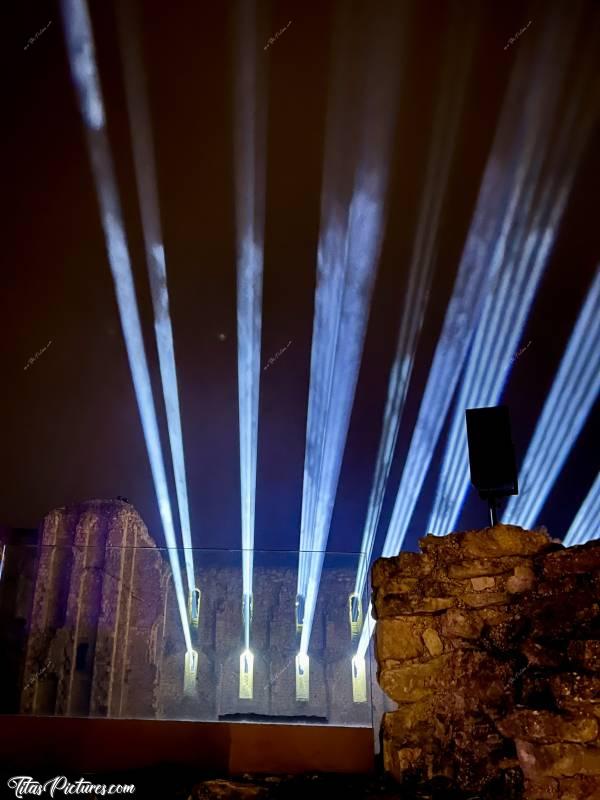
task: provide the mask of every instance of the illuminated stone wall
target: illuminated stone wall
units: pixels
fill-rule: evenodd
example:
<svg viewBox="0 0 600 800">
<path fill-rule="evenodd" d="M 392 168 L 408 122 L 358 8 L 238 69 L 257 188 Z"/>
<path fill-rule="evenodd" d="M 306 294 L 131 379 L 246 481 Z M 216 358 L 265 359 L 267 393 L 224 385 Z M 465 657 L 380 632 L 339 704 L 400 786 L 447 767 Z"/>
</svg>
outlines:
<svg viewBox="0 0 600 800">
<path fill-rule="evenodd" d="M 382 688 L 398 705 L 398 710 L 385 715 L 382 730 L 385 768 L 401 781 L 427 782 L 436 777 L 475 793 L 494 786 L 503 798 L 522 796 L 530 800 L 600 798 L 600 541 L 566 549 L 540 531 L 528 531 L 512 526 L 498 525 L 493 528 L 439 537 L 429 535 L 420 540 L 421 553 L 402 553 L 398 557 L 378 560 L 372 570 L 378 676 Z"/>
<path fill-rule="evenodd" d="M 56 510 L 47 515 L 41 527 L 34 593 L 22 685 L 21 709 L 24 713 L 114 716 L 155 716 L 160 654 L 156 638 L 164 623 L 168 568 L 135 509 L 125 502 L 98 500 Z"/>
<path fill-rule="evenodd" d="M 96 500 L 50 512 L 40 528 L 40 548 L 28 551 L 30 575 L 28 609 L 22 622 L 26 627 L 19 679 L 11 672 L 17 699 L 14 710 L 22 713 L 200 720 L 274 718 L 345 725 L 372 725 L 372 690 L 376 715 L 382 715 L 385 699 L 376 683 L 374 670 L 367 669 L 367 702 L 353 703 L 351 660 L 356 644 L 351 641 L 347 601 L 355 579 L 356 560 L 351 558 L 334 568 L 324 568 L 310 647 L 310 701 L 296 702 L 295 659 L 299 644 L 294 615 L 297 575 L 294 557 L 269 555 L 271 566 L 255 566 L 251 646 L 255 657 L 253 700 L 239 700 L 239 657 L 243 648 L 241 604 L 241 563 L 239 553 L 223 554 L 221 566 L 210 564 L 210 555 L 199 551 L 196 558 L 197 582 L 202 592 L 199 627 L 192 630 L 192 641 L 199 654 L 199 668 L 193 692 L 187 696 L 183 690 L 185 645 L 166 552 L 158 548 L 132 505 L 118 500 Z M 16 547 L 9 561 L 22 557 Z"/>
</svg>

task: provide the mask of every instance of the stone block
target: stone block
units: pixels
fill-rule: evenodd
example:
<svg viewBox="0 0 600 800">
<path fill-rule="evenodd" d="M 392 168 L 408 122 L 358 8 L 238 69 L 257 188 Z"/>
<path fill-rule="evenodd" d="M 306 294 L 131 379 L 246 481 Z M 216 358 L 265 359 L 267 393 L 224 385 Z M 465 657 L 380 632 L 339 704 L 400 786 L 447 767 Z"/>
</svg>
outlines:
<svg viewBox="0 0 600 800">
<path fill-rule="evenodd" d="M 555 552 L 549 553 L 542 559 L 541 565 L 544 576 L 551 578 L 559 578 L 568 574 L 587 574 L 600 571 L 600 542 L 596 539 L 585 544 L 561 549 Z"/>
<path fill-rule="evenodd" d="M 548 711 L 528 709 L 517 709 L 507 717 L 496 724 L 504 736 L 533 742 L 550 743 L 570 742 L 575 743 L 587 743 L 597 741 L 599 729 L 598 721 L 594 718 L 582 715 L 566 716 Z"/>
<path fill-rule="evenodd" d="M 600 776 L 600 747 L 570 743 L 542 744 L 535 743 L 520 739 L 515 739 L 519 761 L 525 777 L 530 780 L 536 780 L 547 777 L 572 777 L 584 775 Z"/>
</svg>

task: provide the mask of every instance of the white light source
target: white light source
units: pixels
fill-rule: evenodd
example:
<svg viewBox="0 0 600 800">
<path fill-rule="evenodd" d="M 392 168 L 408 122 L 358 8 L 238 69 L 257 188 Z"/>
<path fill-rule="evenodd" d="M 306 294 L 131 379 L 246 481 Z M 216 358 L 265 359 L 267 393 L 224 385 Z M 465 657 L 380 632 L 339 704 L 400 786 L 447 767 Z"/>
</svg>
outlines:
<svg viewBox="0 0 600 800">
<path fill-rule="evenodd" d="M 197 628 L 199 624 L 200 605 L 201 599 L 201 593 L 199 589 L 195 588 L 189 593 L 189 611 L 190 623 L 193 627 Z"/>
<path fill-rule="evenodd" d="M 308 702 L 310 694 L 310 676 L 309 671 L 310 667 L 309 656 L 300 652 L 297 655 L 295 660 L 296 688 L 296 701 Z"/>
<path fill-rule="evenodd" d="M 184 694 L 188 696 L 193 696 L 196 691 L 196 686 L 198 666 L 198 652 L 192 649 L 187 651 L 185 655 L 184 666 Z"/>
<path fill-rule="evenodd" d="M 366 662 L 364 657 L 357 654 L 351 659 L 353 703 L 362 703 L 367 702 L 366 671 Z"/>
<path fill-rule="evenodd" d="M 0 549 L 0 581 L 2 578 L 5 561 L 6 545 L 2 545 Z"/>
<path fill-rule="evenodd" d="M 95 58 L 90 20 L 86 0 L 61 0 L 67 51 L 82 115 L 86 124 L 88 146 L 95 182 L 101 217 L 128 359 L 152 474 L 155 491 L 168 550 L 177 602 L 187 650 L 191 651 L 192 647 L 172 512 L 154 402 L 129 256 L 111 154 L 105 128 L 105 118 Z"/>
<path fill-rule="evenodd" d="M 254 656 L 250 650 L 246 649 L 241 653 L 240 658 L 239 685 L 239 699 L 253 699 L 253 678 Z"/>
<path fill-rule="evenodd" d="M 303 625 L 304 619 L 304 607 L 305 603 L 303 595 L 297 595 L 295 603 L 295 615 L 296 629 L 297 633 L 301 633 Z"/>
<path fill-rule="evenodd" d="M 350 622 L 351 636 L 353 638 L 359 635 L 362 628 L 363 617 L 362 610 L 362 604 L 361 597 L 355 593 L 351 593 L 348 599 L 349 619 Z"/>
</svg>

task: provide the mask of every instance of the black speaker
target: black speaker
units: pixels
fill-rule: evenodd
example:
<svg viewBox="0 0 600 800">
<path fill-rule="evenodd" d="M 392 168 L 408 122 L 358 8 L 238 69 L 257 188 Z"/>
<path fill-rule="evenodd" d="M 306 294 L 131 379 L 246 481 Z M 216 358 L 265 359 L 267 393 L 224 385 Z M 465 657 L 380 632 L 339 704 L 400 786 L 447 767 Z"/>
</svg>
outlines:
<svg viewBox="0 0 600 800">
<path fill-rule="evenodd" d="M 471 481 L 483 499 L 495 498 L 518 494 L 517 470 L 511 433 L 509 411 L 507 406 L 466 409 L 466 421 Z"/>
</svg>

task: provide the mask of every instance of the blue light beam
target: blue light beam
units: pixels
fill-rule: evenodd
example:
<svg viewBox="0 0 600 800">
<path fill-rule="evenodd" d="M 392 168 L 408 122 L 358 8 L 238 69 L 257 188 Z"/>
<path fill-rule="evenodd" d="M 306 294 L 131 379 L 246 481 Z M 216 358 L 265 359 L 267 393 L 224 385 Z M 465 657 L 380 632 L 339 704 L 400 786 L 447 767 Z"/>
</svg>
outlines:
<svg viewBox="0 0 600 800">
<path fill-rule="evenodd" d="M 600 272 L 599 268 L 584 303 L 562 359 L 551 389 L 548 395 L 520 471 L 520 484 L 527 489 L 526 494 L 511 496 L 503 516 L 512 523 L 529 529 L 537 522 L 539 514 L 598 396 L 600 389 Z"/>
<path fill-rule="evenodd" d="M 151 468 L 152 476 L 171 566 L 179 611 L 187 649 L 192 651 L 180 565 L 155 408 L 143 339 L 130 261 L 111 155 L 105 127 L 105 116 L 95 56 L 89 13 L 85 0 L 60 0 L 69 62 L 82 116 L 86 126 L 88 148 L 93 171 L 108 255 L 132 378 Z"/>
<path fill-rule="evenodd" d="M 581 545 L 600 536 L 600 472 L 599 472 L 589 492 L 577 513 L 563 541 L 564 546 Z"/>
<path fill-rule="evenodd" d="M 549 91 L 545 82 L 534 86 L 529 79 L 533 62 L 541 68 L 546 62 L 547 43 L 544 39 L 545 46 L 537 49 L 534 59 L 526 47 L 522 48 L 510 82 L 490 156 L 485 171 L 472 223 L 461 259 L 452 295 L 449 303 L 411 440 L 383 549 L 383 556 L 394 556 L 400 551 L 463 367 L 485 306 L 485 300 L 497 291 L 502 266 L 512 245 L 510 233 L 521 208 L 522 197 L 528 185 L 530 156 L 539 143 L 535 117 L 539 102 L 532 102 L 532 93 Z"/>
<path fill-rule="evenodd" d="M 382 430 L 364 528 L 354 591 L 361 599 L 366 585 L 368 568 L 370 563 L 408 388 L 412 372 L 418 341 L 426 310 L 431 282 L 437 257 L 437 248 L 442 206 L 453 156 L 473 46 L 474 25 L 470 26 L 466 38 L 464 21 L 455 16 L 447 40 L 447 49 L 442 67 L 426 176 L 420 204 L 417 230 L 412 251 L 406 292 L 402 304 L 401 320 L 394 360 L 390 373 Z"/>
<path fill-rule="evenodd" d="M 556 236 L 581 155 L 592 127 L 594 114 L 590 113 L 588 73 L 594 59 L 587 53 L 588 69 L 580 71 L 576 82 L 570 81 L 565 107 L 559 104 L 571 52 L 564 39 L 565 30 L 561 28 L 561 46 L 559 56 L 553 42 L 547 41 L 546 62 L 537 62 L 538 75 L 532 75 L 531 83 L 545 82 L 549 90 L 530 98 L 529 108 L 534 114 L 531 124 L 538 128 L 532 132 L 535 147 L 530 150 L 527 186 L 519 204 L 519 212 L 509 234 L 511 245 L 507 250 L 497 291 L 493 296 L 487 296 L 483 313 L 470 352 L 452 420 L 428 530 L 437 535 L 447 534 L 456 523 L 469 487 L 469 476 L 464 408 L 494 406 L 498 403 L 510 374 L 512 365 L 510 354 L 516 351 Z M 571 29 L 569 41 L 575 40 Z M 555 129 L 556 136 L 549 135 Z"/>
<path fill-rule="evenodd" d="M 257 32 L 255 3 L 250 0 L 242 0 L 236 18 L 235 121 L 234 139 L 236 195 L 237 293 L 238 387 L 239 411 L 243 599 L 245 650 L 250 648 L 250 612 L 252 601 L 257 449 L 262 311 L 263 259 L 266 145 L 264 89 L 257 62 Z"/>
<path fill-rule="evenodd" d="M 169 307 L 166 266 L 160 218 L 151 121 L 148 107 L 142 55 L 139 43 L 141 33 L 131 13 L 130 0 L 118 4 L 122 57 L 124 66 L 126 94 L 146 256 L 154 313 L 154 324 L 176 490 L 189 596 L 196 588 L 181 419 L 172 328 Z"/>
<path fill-rule="evenodd" d="M 395 105 L 399 72 L 397 36 L 394 25 L 377 23 L 381 29 L 375 33 L 376 46 L 371 43 L 366 82 L 360 99 L 343 95 L 349 89 L 345 67 L 355 55 L 347 19 L 340 18 L 331 85 L 321 209 L 321 230 L 317 255 L 317 286 L 315 298 L 303 489 L 298 580 L 298 595 L 305 600 L 299 655 L 307 656 L 324 558 L 361 359 L 372 293 L 383 233 L 388 176 L 387 172 L 395 120 Z M 343 177 L 351 158 L 356 165 L 351 186 L 343 186 Z M 340 6 L 342 16 L 348 12 Z"/>
</svg>

